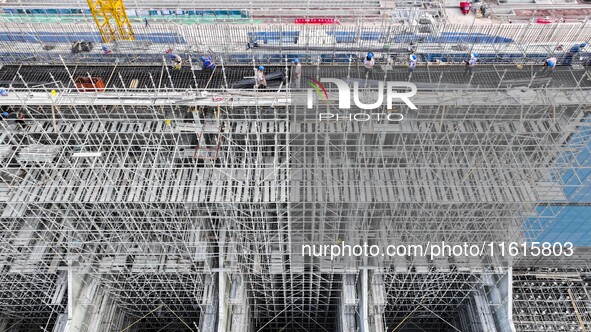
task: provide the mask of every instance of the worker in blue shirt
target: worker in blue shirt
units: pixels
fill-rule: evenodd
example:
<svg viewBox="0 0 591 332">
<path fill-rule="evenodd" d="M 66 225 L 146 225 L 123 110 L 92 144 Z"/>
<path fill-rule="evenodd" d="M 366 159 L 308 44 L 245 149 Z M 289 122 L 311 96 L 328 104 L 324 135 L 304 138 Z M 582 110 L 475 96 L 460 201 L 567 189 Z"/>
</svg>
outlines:
<svg viewBox="0 0 591 332">
<path fill-rule="evenodd" d="M 576 44 L 571 47 L 570 52 L 573 53 L 578 53 L 582 48 L 586 47 L 587 44 L 584 42 L 580 44 Z"/>
<path fill-rule="evenodd" d="M 3 111 L 1 114 L 2 119 L 7 120 L 14 120 L 16 124 L 21 125 L 21 126 L 25 125 L 25 117 L 23 113 L 19 112 L 10 112 Z"/>
<path fill-rule="evenodd" d="M 573 61 L 580 51 L 588 45 L 584 42 L 582 43 L 573 45 L 569 51 L 565 56 L 563 62 L 564 65 L 572 65 Z"/>
<path fill-rule="evenodd" d="M 209 56 L 200 56 L 200 60 L 202 61 L 202 69 L 205 70 L 213 70 L 215 67 L 215 65 L 211 57 Z"/>
</svg>

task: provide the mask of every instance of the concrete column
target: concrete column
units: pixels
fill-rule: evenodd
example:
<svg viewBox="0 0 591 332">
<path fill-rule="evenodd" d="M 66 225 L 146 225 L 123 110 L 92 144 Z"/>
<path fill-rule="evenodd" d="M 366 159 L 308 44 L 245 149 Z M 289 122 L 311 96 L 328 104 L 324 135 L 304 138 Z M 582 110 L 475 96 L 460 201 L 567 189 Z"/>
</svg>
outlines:
<svg viewBox="0 0 591 332">
<path fill-rule="evenodd" d="M 512 269 L 508 268 L 507 272 L 503 276 L 498 279 L 493 276 L 494 280 L 492 280 L 489 293 L 487 295 L 488 302 L 492 308 L 494 324 L 499 332 L 515 332 L 515 329 L 512 318 L 512 273 Z"/>
<path fill-rule="evenodd" d="M 218 304 L 218 332 L 226 332 L 227 322 L 227 310 L 228 306 L 226 302 L 226 283 L 227 285 L 226 274 L 224 268 L 224 262 L 225 256 L 224 247 L 226 243 L 225 239 L 226 235 L 226 227 L 220 228 L 219 238 L 219 258 L 218 267 L 219 265 L 218 274 L 218 297 L 219 295 Z"/>
<path fill-rule="evenodd" d="M 363 268 L 360 270 L 361 276 L 361 285 L 359 305 L 359 315 L 360 319 L 359 322 L 359 326 L 360 332 L 370 332 L 369 326 L 368 293 L 368 272 L 367 268 Z"/>
<path fill-rule="evenodd" d="M 87 315 L 87 306 L 83 305 L 83 291 L 86 287 L 85 282 L 85 275 L 74 274 L 71 270 L 68 273 L 68 292 L 67 315 L 67 322 L 63 332 L 77 332 L 82 330 L 82 326 Z"/>
</svg>

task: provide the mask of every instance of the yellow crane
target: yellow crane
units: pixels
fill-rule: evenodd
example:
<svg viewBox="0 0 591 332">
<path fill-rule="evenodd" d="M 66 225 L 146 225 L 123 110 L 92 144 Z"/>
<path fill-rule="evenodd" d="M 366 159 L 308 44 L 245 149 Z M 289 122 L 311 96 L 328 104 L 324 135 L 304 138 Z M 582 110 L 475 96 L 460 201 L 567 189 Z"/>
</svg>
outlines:
<svg viewBox="0 0 591 332">
<path fill-rule="evenodd" d="M 108 43 L 120 40 L 136 40 L 122 0 L 87 0 L 90 10 L 99 29 L 103 42 Z"/>
</svg>

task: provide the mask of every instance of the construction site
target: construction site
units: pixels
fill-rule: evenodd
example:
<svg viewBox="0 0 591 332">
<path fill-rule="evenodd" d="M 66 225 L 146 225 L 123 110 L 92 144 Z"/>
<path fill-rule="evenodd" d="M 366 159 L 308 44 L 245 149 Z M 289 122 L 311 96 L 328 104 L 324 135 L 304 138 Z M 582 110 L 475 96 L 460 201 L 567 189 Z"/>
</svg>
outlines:
<svg viewBox="0 0 591 332">
<path fill-rule="evenodd" d="M 335 332 L 490 332 L 591 331 L 591 44 L 591 3 L 563 0 L 506 0 L 465 3 L 430 0 L 288 2 L 248 1 L 52 0 L 4 0 L 0 8 L 0 331 L 89 332 L 191 331 L 196 332 Z M 342 254 L 348 247 L 381 249 L 380 253 Z M 448 254 L 433 253 L 436 245 L 449 246 Z M 383 250 L 395 246 L 396 255 Z"/>
</svg>

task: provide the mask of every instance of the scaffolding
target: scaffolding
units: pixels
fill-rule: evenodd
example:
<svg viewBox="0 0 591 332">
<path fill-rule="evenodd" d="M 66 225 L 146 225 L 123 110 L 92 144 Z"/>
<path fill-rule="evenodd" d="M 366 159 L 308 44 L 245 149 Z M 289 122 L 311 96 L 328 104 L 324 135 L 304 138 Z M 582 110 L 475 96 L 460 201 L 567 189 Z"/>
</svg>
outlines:
<svg viewBox="0 0 591 332">
<path fill-rule="evenodd" d="M 544 25 L 528 23 L 460 24 L 444 20 L 442 4 L 430 0 L 291 2 L 279 1 L 195 1 L 172 8 L 158 2 L 125 0 L 136 40 L 108 43 L 111 55 L 97 50 L 72 55 L 71 44 L 82 40 L 101 43 L 91 16 L 82 11 L 69 15 L 37 15 L 34 0 L 6 1 L 0 21 L 0 84 L 9 94 L 0 98 L 2 111 L 23 116 L 0 121 L 0 331 L 164 331 L 236 332 L 295 331 L 478 331 L 590 331 L 589 248 L 577 248 L 574 257 L 530 257 L 405 255 L 365 257 L 304 256 L 304 245 L 421 245 L 445 241 L 449 244 L 536 241 L 568 207 L 575 204 L 569 195 L 591 195 L 590 165 L 577 154 L 589 146 L 590 93 L 589 53 L 583 50 L 576 59 L 568 51 L 573 44 L 588 41 L 591 29 L 587 20 Z M 291 85 L 291 61 L 297 57 L 303 64 L 302 77 L 344 79 L 349 85 L 358 84 L 360 102 L 374 103 L 378 83 L 412 82 L 418 87 L 414 111 L 401 102 L 367 111 L 357 108 L 339 110 L 337 88 L 328 83 L 325 102 Z M 263 90 L 236 87 L 252 78 L 258 64 L 280 77 Z M 85 1 L 45 0 L 44 8 L 86 8 Z M 544 73 L 540 65 L 549 54 L 572 63 Z M 324 25 L 294 24 L 294 18 L 335 17 L 340 21 Z M 146 7 L 175 11 L 175 20 L 146 15 Z M 469 53 L 479 53 L 479 65 L 469 74 L 462 65 Z M 182 56 L 184 65 L 175 71 L 167 61 L 166 50 Z M 201 54 L 212 55 L 217 69 L 202 70 L 198 59 Z M 376 56 L 376 66 L 368 73 L 360 61 L 371 50 Z M 412 73 L 405 64 L 411 51 L 421 59 Z M 180 19 L 189 9 L 202 11 L 198 20 Z M 402 114 L 403 121 L 385 121 L 384 114 Z M 210 10 L 224 16 L 202 24 Z M 411 11 L 398 20 L 391 11 L 403 8 Z M 79 80 L 87 80 L 92 87 L 79 88 Z M 358 114 L 372 121 L 348 120 Z M 577 182 L 566 178 L 575 169 Z M 308 99 L 313 98 L 314 108 L 306 108 Z M 589 224 L 588 214 L 577 220 Z M 105 87 L 94 86 L 100 77 Z"/>
<path fill-rule="evenodd" d="M 238 20 L 247 18 L 266 19 L 273 19 L 280 17 L 284 19 L 306 17 L 337 18 L 354 21 L 359 17 L 376 20 L 382 19 L 384 14 L 395 8 L 412 8 L 419 9 L 440 8 L 440 4 L 436 1 L 430 0 L 397 0 L 375 1 L 331 0 L 321 3 L 306 1 L 298 2 L 284 1 L 270 2 L 262 0 L 245 2 L 225 1 L 193 1 L 181 3 L 170 3 L 146 0 L 125 2 L 130 17 L 147 17 L 152 20 L 163 19 L 172 14 L 177 19 L 190 18 L 194 19 L 227 20 Z M 86 4 L 82 1 L 71 2 L 63 0 L 54 0 L 46 1 L 42 5 L 32 0 L 16 1 L 8 0 L 5 5 L 10 14 L 23 14 L 45 16 L 56 14 L 57 9 L 68 9 L 72 11 L 59 12 L 59 16 L 66 16 L 83 17 L 88 14 L 84 9 Z M 39 9 L 54 9 L 55 11 L 43 11 Z"/>
<path fill-rule="evenodd" d="M 505 331 L 498 322 L 509 322 L 511 261 L 494 257 L 377 257 L 363 258 L 302 256 L 303 244 L 420 244 L 428 241 L 465 242 L 532 240 L 548 225 L 552 217 L 533 213 L 540 204 L 567 204 L 561 188 L 577 187 L 560 179 L 570 165 L 556 161 L 573 147 L 566 144 L 586 118 L 590 84 L 587 71 L 564 67 L 543 78 L 535 66 L 482 65 L 468 78 L 462 66 L 419 67 L 410 78 L 420 89 L 413 99 L 420 111 L 396 103 L 391 111 L 380 107 L 374 113 L 403 113 L 404 122 L 319 121 L 318 112 L 336 112 L 336 90 L 328 85 L 328 103 L 316 102 L 314 110 L 305 108 L 306 92 L 294 90 L 285 82 L 272 82 L 266 91 L 226 88 L 254 73 L 252 67 L 224 65 L 213 73 L 185 67 L 175 72 L 165 63 L 141 66 L 118 65 L 86 66 L 66 63 L 52 66 L 6 65 L 0 69 L 0 79 L 10 88 L 3 100 L 3 110 L 25 114 L 21 124 L 9 119 L 2 122 L 2 266 L 0 280 L 5 286 L 0 304 L 3 324 L 22 331 L 41 325 L 56 332 L 76 328 L 81 331 L 154 331 L 171 328 L 180 331 L 213 331 L 221 325 L 225 331 L 375 330 L 476 331 Z M 360 99 L 368 103 L 374 82 L 408 81 L 407 69 L 395 66 L 377 68 L 369 74 L 351 63 L 343 65 L 303 67 L 303 76 L 346 78 L 363 83 Z M 588 320 L 588 308 L 578 297 L 570 315 L 560 316 L 566 327 Z M 76 77 L 102 77 L 106 86 L 103 92 L 78 92 Z M 516 328 L 536 330 L 540 323 L 530 324 L 519 298 L 515 298 Z M 268 71 L 289 72 L 286 63 L 268 67 Z M 583 290 L 573 286 L 571 298 L 584 295 Z M 30 289 L 31 279 L 39 281 L 39 289 Z M 564 257 L 552 264 L 570 264 Z M 84 309 L 88 314 L 84 320 L 77 313 Z M 513 287 L 522 283 L 520 273 Z"/>
<path fill-rule="evenodd" d="M 62 23 L 19 16 L 9 21 L 0 19 L 0 28 L 8 33 L 0 37 L 0 48 L 3 63 L 28 62 L 43 64 L 61 64 L 61 57 L 69 63 L 78 63 L 82 65 L 90 63 L 160 63 L 165 50 L 171 49 L 185 59 L 192 58 L 195 64 L 200 54 L 210 54 L 217 60 L 223 56 L 224 63 L 249 65 L 254 58 L 257 63 L 268 64 L 280 64 L 287 56 L 290 60 L 297 56 L 304 63 L 343 64 L 360 59 L 370 50 L 374 53 L 378 62 L 398 64 L 406 64 L 409 52 L 414 51 L 419 58 L 419 66 L 428 63 L 462 63 L 470 53 L 479 53 L 481 63 L 518 64 L 542 64 L 546 56 L 553 55 L 562 60 L 568 57 L 569 50 L 576 43 L 589 42 L 588 37 L 591 33 L 591 26 L 588 21 L 572 21 L 553 25 L 501 23 L 489 24 L 460 24 L 433 19 L 426 23 L 393 23 L 388 20 L 378 22 L 364 21 L 334 25 L 310 25 L 294 24 L 293 20 L 259 23 L 180 24 L 173 22 L 154 22 L 147 25 L 139 22 L 132 24 L 136 41 L 118 41 L 106 44 L 112 52 L 106 55 L 98 46 L 92 51 L 73 54 L 69 51 L 73 43 L 86 40 L 96 43 L 104 43 L 99 35 L 93 32 L 96 28 L 92 17 Z M 574 62 L 586 63 L 590 60 L 588 52 L 582 51 L 583 60 Z"/>
<path fill-rule="evenodd" d="M 575 270 L 551 269 L 528 269 L 516 275 L 513 281 L 514 295 L 514 320 L 516 329 L 520 331 L 588 331 L 591 327 L 591 300 L 589 286 L 589 273 Z"/>
</svg>

